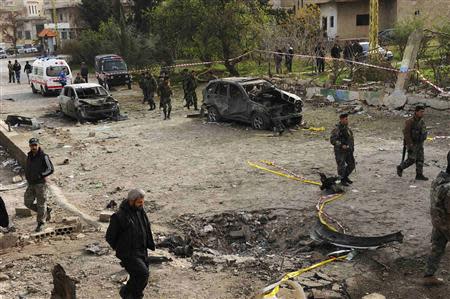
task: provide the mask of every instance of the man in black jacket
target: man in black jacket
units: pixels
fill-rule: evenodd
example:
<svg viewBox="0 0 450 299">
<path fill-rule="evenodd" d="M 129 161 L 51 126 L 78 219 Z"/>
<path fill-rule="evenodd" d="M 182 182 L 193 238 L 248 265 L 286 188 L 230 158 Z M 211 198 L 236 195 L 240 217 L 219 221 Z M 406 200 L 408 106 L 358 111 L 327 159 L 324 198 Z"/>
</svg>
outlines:
<svg viewBox="0 0 450 299">
<path fill-rule="evenodd" d="M 148 282 L 149 274 L 149 266 L 147 249 L 155 250 L 155 246 L 149 221 L 143 207 L 145 194 L 143 190 L 137 189 L 132 189 L 128 194 L 127 198 L 121 204 L 118 211 L 112 215 L 109 226 L 106 233 L 106 240 L 116 252 L 116 256 L 121 260 L 121 264 L 129 274 L 130 278 L 125 286 L 121 288 L 120 293 L 121 298 L 130 299 L 140 299 L 144 297 L 143 292 Z"/>
<path fill-rule="evenodd" d="M 48 155 L 45 154 L 39 145 L 39 141 L 36 137 L 29 140 L 30 151 L 28 154 L 25 172 L 26 179 L 28 183 L 28 186 L 24 195 L 24 203 L 26 207 L 36 212 L 37 212 L 37 221 L 38 225 L 34 231 L 38 232 L 42 231 L 46 221 L 50 221 L 50 215 L 51 209 L 46 207 L 47 197 L 47 186 L 46 181 L 48 176 L 52 174 L 54 170 L 52 163 Z"/>
</svg>

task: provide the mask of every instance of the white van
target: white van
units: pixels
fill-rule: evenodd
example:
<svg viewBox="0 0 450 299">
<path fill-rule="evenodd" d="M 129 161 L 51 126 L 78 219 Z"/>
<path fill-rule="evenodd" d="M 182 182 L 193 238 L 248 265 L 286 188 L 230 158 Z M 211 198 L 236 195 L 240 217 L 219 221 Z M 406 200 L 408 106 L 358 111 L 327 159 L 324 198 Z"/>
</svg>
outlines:
<svg viewBox="0 0 450 299">
<path fill-rule="evenodd" d="M 32 65 L 32 72 L 30 75 L 30 83 L 33 94 L 39 92 L 45 96 L 51 94 L 59 94 L 61 89 L 63 88 L 62 84 L 59 81 L 59 74 L 65 67 L 67 80 L 66 85 L 73 83 L 72 82 L 72 74 L 69 66 L 65 60 L 54 57 L 46 57 L 42 58 L 39 58 L 34 61 Z"/>
</svg>

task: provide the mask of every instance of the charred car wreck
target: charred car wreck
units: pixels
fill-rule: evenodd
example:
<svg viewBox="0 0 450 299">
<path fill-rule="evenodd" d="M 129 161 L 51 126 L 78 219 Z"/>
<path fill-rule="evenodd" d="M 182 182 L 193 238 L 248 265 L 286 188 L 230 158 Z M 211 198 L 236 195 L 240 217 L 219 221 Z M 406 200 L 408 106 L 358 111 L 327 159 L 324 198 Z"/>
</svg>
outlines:
<svg viewBox="0 0 450 299">
<path fill-rule="evenodd" d="M 106 89 L 98 84 L 92 83 L 84 83 L 80 84 L 66 85 L 58 98 L 61 111 L 66 115 L 79 121 L 82 122 L 89 120 L 97 120 L 110 118 L 118 120 L 120 112 L 118 101 L 113 98 Z"/>
<path fill-rule="evenodd" d="M 240 121 L 251 124 L 253 128 L 262 130 L 269 129 L 273 129 L 281 132 L 286 128 L 301 124 L 302 116 L 303 101 L 296 95 L 277 88 L 270 82 L 264 79 L 240 77 L 234 77 L 215 80 L 211 81 L 207 86 L 203 92 L 203 102 L 202 109 L 208 113 L 208 120 L 211 122 L 218 122 L 222 120 L 233 120 Z"/>
</svg>

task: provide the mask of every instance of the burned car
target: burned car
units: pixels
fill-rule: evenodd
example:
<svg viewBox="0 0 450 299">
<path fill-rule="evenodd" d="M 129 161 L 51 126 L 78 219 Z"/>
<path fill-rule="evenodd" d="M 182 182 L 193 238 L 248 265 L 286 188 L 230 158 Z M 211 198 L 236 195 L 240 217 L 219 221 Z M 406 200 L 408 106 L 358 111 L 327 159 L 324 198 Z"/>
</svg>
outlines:
<svg viewBox="0 0 450 299">
<path fill-rule="evenodd" d="M 105 88 L 98 84 L 94 83 L 83 83 L 81 84 L 73 84 L 65 86 L 58 98 L 61 111 L 66 115 L 75 119 L 81 122 L 88 120 L 97 120 L 110 118 L 117 119 L 120 115 L 120 111 L 118 101 L 113 98 Z"/>
<path fill-rule="evenodd" d="M 240 77 L 211 80 L 203 92 L 203 102 L 202 109 L 208 113 L 208 120 L 211 122 L 217 122 L 223 119 L 241 121 L 251 124 L 253 128 L 262 130 L 267 129 L 281 129 L 301 124 L 302 118 L 301 111 L 302 113 L 303 101 L 296 95 L 279 89 L 270 82 L 264 79 Z"/>
</svg>

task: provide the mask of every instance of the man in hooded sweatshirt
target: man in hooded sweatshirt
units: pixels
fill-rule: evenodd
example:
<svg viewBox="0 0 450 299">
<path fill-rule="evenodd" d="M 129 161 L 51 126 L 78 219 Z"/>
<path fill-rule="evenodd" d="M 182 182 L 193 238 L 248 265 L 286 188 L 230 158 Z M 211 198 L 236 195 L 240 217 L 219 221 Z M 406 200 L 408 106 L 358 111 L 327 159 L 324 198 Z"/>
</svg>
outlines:
<svg viewBox="0 0 450 299">
<path fill-rule="evenodd" d="M 109 226 L 106 233 L 106 240 L 116 252 L 116 256 L 120 259 L 121 264 L 130 275 L 127 284 L 120 289 L 120 297 L 126 299 L 140 299 L 144 297 L 143 291 L 147 285 L 149 276 L 149 265 L 147 249 L 154 251 L 155 247 L 149 220 L 143 208 L 145 195 L 144 191 L 140 189 L 132 189 L 128 194 L 127 198 L 121 204 L 118 211 L 112 215 Z"/>
</svg>

